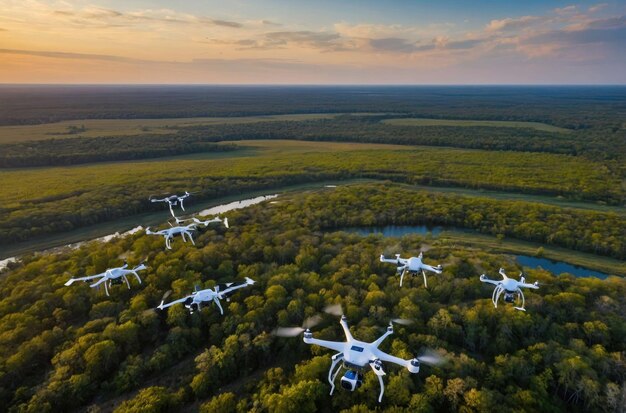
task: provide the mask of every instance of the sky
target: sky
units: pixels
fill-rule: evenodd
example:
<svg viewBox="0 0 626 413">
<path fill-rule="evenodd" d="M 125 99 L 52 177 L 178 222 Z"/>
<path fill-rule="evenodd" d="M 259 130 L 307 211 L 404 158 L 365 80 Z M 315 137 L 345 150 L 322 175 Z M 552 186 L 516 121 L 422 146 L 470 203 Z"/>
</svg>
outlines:
<svg viewBox="0 0 626 413">
<path fill-rule="evenodd" d="M 171 1 L 124 0 L 51 1 L 35 0 L 0 0 L 0 83 L 155 84 L 626 84 L 626 1 L 587 1 L 405 0 L 271 0 Z"/>
</svg>

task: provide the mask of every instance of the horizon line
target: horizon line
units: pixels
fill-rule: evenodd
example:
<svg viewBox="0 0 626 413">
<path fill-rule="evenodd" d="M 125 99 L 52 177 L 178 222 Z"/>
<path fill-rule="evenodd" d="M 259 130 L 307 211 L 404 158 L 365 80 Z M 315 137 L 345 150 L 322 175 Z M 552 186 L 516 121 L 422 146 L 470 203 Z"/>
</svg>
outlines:
<svg viewBox="0 0 626 413">
<path fill-rule="evenodd" d="M 343 87 L 388 87 L 392 86 L 401 87 L 424 87 L 435 86 L 439 87 L 452 86 L 478 86 L 482 87 L 495 86 L 514 86 L 518 87 L 527 86 L 549 86 L 572 87 L 586 87 L 609 86 L 625 87 L 626 83 L 4 83 L 0 82 L 0 87 L 13 86 L 197 86 L 228 87 L 236 86 L 243 87 Z"/>
</svg>

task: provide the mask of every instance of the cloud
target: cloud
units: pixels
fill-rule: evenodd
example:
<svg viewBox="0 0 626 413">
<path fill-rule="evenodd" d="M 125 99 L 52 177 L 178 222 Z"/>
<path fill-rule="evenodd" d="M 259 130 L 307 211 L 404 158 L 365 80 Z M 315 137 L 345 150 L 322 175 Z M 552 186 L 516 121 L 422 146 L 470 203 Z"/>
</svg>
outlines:
<svg viewBox="0 0 626 413">
<path fill-rule="evenodd" d="M 270 26 L 282 26 L 282 24 L 280 23 L 275 22 L 268 20 L 261 20 L 261 24 L 263 25 Z"/>
<path fill-rule="evenodd" d="M 239 28 L 243 27 L 243 24 L 237 22 L 222 20 L 214 19 L 210 19 L 209 22 L 213 24 L 213 25 L 227 27 L 235 28 Z"/>
<path fill-rule="evenodd" d="M 528 27 L 537 23 L 544 19 L 544 18 L 537 16 L 524 16 L 517 18 L 508 18 L 497 20 L 491 20 L 489 24 L 484 28 L 488 32 L 497 32 L 502 31 L 522 29 Z"/>
<path fill-rule="evenodd" d="M 88 7 L 76 11 L 64 10 L 54 10 L 51 14 L 63 18 L 69 18 L 71 23 L 85 25 L 91 25 L 95 24 L 102 28 L 102 23 L 107 23 L 107 27 L 116 27 L 135 24 L 139 22 L 151 22 L 195 24 L 217 26 L 231 28 L 243 28 L 244 24 L 234 21 L 213 18 L 177 12 L 170 9 L 145 9 L 127 12 L 122 12 L 117 10 L 98 7 Z"/>
<path fill-rule="evenodd" d="M 39 57 L 68 59 L 91 60 L 95 60 L 119 62 L 148 62 L 148 61 L 139 59 L 123 57 L 121 56 L 97 54 L 50 51 L 20 50 L 21 49 L 0 49 L 0 54 L 10 54 L 25 55 Z"/>
<path fill-rule="evenodd" d="M 593 6 L 589 7 L 588 12 L 593 13 L 594 13 L 605 8 L 607 5 L 608 7 L 608 3 L 600 3 Z"/>
<path fill-rule="evenodd" d="M 561 8 L 555 8 L 553 12 L 559 15 L 571 14 L 577 12 L 577 6 L 575 5 L 571 5 Z"/>
<path fill-rule="evenodd" d="M 421 50 L 426 50 L 433 49 L 434 45 L 419 46 L 414 42 L 409 41 L 405 39 L 399 38 L 383 38 L 381 39 L 370 39 L 369 44 L 372 48 L 376 50 L 388 52 L 392 52 L 409 53 Z"/>
</svg>

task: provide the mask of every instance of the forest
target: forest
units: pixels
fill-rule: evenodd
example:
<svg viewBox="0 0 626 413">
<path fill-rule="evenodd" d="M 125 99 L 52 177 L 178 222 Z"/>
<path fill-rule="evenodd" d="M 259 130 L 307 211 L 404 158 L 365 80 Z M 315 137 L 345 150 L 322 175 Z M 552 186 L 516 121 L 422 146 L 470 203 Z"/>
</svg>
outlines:
<svg viewBox="0 0 626 413">
<path fill-rule="evenodd" d="M 515 127 L 489 126 L 454 126 L 450 125 L 428 126 L 398 125 L 382 122 L 398 118 L 392 115 L 352 115 L 344 114 L 329 119 L 307 120 L 268 121 L 260 118 L 258 122 L 243 121 L 231 123 L 173 127 L 171 131 L 157 134 L 148 132 L 126 136 L 104 137 L 68 137 L 0 144 L 0 168 L 66 165 L 106 161 L 140 159 L 221 150 L 211 142 L 259 139 L 296 140 L 438 146 L 501 151 L 542 152 L 582 156 L 581 162 L 589 160 L 605 161 L 618 174 L 625 174 L 621 166 L 626 159 L 626 130 L 611 128 L 605 125 L 576 131 L 567 129 L 557 132 L 534 129 L 521 123 Z"/>
<path fill-rule="evenodd" d="M 626 118 L 625 86 L 604 86 L 349 86 L 142 86 L 50 85 L 46 86 L 2 85 L 0 89 L 0 125 L 36 124 L 78 119 L 125 119 L 215 116 L 244 116 L 295 113 L 334 113 L 379 112 L 401 113 L 409 117 L 528 121 L 541 122 L 569 129 L 582 129 L 599 126 L 621 129 Z"/>
<path fill-rule="evenodd" d="M 413 235 L 398 239 L 375 236 L 363 237 L 334 230 L 346 226 L 367 226 L 390 222 L 423 223 L 421 214 L 435 199 L 445 217 L 461 199 L 440 199 L 392 187 L 360 185 L 281 197 L 277 203 L 266 203 L 229 213 L 231 228 L 208 228 L 196 236 L 196 246 L 176 240 L 173 251 L 164 251 L 162 239 L 139 234 L 54 253 L 24 256 L 1 274 L 0 293 L 0 402 L 10 412 L 40 412 L 73 410 L 130 412 L 186 410 L 204 412 L 363 412 L 375 409 L 386 412 L 485 411 L 515 412 L 523 411 L 620 412 L 626 402 L 626 318 L 626 279 L 615 276 L 604 280 L 553 275 L 543 270 L 525 270 L 526 279 L 541 285 L 527 294 L 527 313 L 505 305 L 493 308 L 490 289 L 478 281 L 481 273 L 494 277 L 501 266 L 513 275 L 522 269 L 508 256 Z M 270 333 L 278 326 L 298 325 L 334 302 L 342 304 L 354 335 L 368 341 L 379 337 L 391 318 L 412 319 L 412 324 L 398 326 L 381 348 L 406 359 L 431 349 L 448 361 L 439 367 L 423 366 L 419 374 L 409 374 L 405 369 L 387 367 L 385 399 L 377 404 L 378 383 L 373 373 L 367 373 L 363 387 L 353 393 L 338 389 L 331 398 L 326 378 L 332 352 L 302 343 L 302 338 L 279 338 Z M 195 284 L 205 287 L 241 279 L 247 275 L 258 282 L 233 296 L 222 317 L 214 306 L 192 314 L 180 305 L 161 312 L 154 309 L 167 289 L 177 296 L 189 293 Z M 114 285 L 110 297 L 83 285 L 63 286 L 70 277 L 95 273 L 120 264 L 124 258 L 132 264 L 145 260 L 149 268 L 141 285 Z M 401 289 L 393 269 L 377 260 L 381 253 L 417 254 L 422 249 L 430 262 L 443 264 L 443 274 L 430 277 L 427 289 L 419 278 L 407 280 Z M 342 333 L 337 318 L 326 314 L 314 331 L 317 337 L 338 341 Z M 510 216 L 525 212 L 526 205 L 510 205 Z M 393 202 L 396 195 L 406 198 L 406 202 Z"/>
<path fill-rule="evenodd" d="M 521 152 L 500 152 L 496 158 L 491 151 L 480 151 L 424 147 L 401 150 L 347 148 L 320 143 L 312 149 L 308 146 L 290 151 L 269 151 L 272 147 L 260 142 L 257 153 L 247 157 L 236 157 L 240 151 L 229 152 L 233 157 L 186 159 L 172 158 L 159 162 L 113 163 L 64 168 L 0 171 L 0 185 L 6 192 L 0 211 L 0 244 L 22 241 L 38 236 L 66 231 L 158 208 L 148 200 L 149 196 L 183 188 L 196 194 L 197 200 L 260 189 L 279 188 L 283 186 L 334 179 L 339 180 L 358 178 L 382 179 L 411 184 L 472 188 L 547 195 L 621 205 L 625 199 L 621 179 L 600 162 L 588 161 L 581 163 L 576 157 L 552 154 L 536 154 Z M 254 148 L 255 142 L 244 144 Z"/>
</svg>

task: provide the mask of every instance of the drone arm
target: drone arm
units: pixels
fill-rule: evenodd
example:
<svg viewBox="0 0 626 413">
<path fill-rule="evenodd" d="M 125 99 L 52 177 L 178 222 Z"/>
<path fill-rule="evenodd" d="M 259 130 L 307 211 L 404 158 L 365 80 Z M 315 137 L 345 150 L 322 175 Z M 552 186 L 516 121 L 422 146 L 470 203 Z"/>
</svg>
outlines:
<svg viewBox="0 0 626 413">
<path fill-rule="evenodd" d="M 185 302 L 188 298 L 192 297 L 193 296 L 188 296 L 186 297 L 172 301 L 166 304 L 162 301 L 158 307 L 157 308 L 162 310 L 166 308 L 176 304 Z"/>
<path fill-rule="evenodd" d="M 480 277 L 480 281 L 486 283 L 492 284 L 497 286 L 498 285 L 500 284 L 500 281 L 492 280 L 488 278 L 487 278 L 485 274 L 482 274 Z"/>
<path fill-rule="evenodd" d="M 228 294 L 238 289 L 246 287 L 255 283 L 255 281 L 247 277 L 246 278 L 246 282 L 238 285 L 231 286 L 218 293 L 221 294 L 219 295 Z"/>
<path fill-rule="evenodd" d="M 85 277 L 72 278 L 65 283 L 65 286 L 69 286 L 73 283 L 77 281 L 87 281 L 100 277 L 104 277 L 106 273 L 107 272 L 99 274 Z"/>
<path fill-rule="evenodd" d="M 384 255 L 381 254 L 380 258 L 380 262 L 392 263 L 393 264 L 400 265 L 398 264 L 406 265 L 407 261 L 406 259 L 398 258 L 400 257 L 394 258 L 385 258 Z"/>
<path fill-rule="evenodd" d="M 349 329 L 349 327 L 347 323 L 347 318 L 344 316 L 342 316 L 340 322 L 341 325 L 347 340 L 347 341 L 351 341 L 354 339 L 353 338 Z"/>
<path fill-rule="evenodd" d="M 389 335 L 393 334 L 393 327 L 390 325 L 387 329 L 387 330 L 383 335 L 373 342 L 371 343 L 374 347 L 378 348 L 378 347 Z"/>
<path fill-rule="evenodd" d="M 441 274 L 442 272 L 441 266 L 436 267 L 422 263 L 421 267 L 422 267 L 423 270 L 425 270 L 433 272 L 437 274 Z"/>
<path fill-rule="evenodd" d="M 398 357 L 387 354 L 376 348 L 373 352 L 374 356 L 384 362 L 388 362 L 393 363 L 406 368 L 412 373 L 416 373 L 419 372 L 419 362 L 417 359 L 405 360 Z"/>
<path fill-rule="evenodd" d="M 533 284 L 527 283 L 519 283 L 517 287 L 526 288 L 538 289 L 539 287 L 538 283 L 537 282 L 535 283 L 531 283 Z"/>
<path fill-rule="evenodd" d="M 332 350 L 343 353 L 345 346 L 345 342 L 337 342 L 317 339 L 312 337 L 307 338 L 306 335 L 303 340 L 306 344 L 312 344 L 331 349 Z"/>
</svg>

